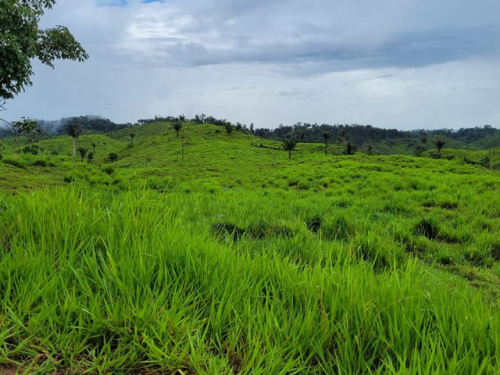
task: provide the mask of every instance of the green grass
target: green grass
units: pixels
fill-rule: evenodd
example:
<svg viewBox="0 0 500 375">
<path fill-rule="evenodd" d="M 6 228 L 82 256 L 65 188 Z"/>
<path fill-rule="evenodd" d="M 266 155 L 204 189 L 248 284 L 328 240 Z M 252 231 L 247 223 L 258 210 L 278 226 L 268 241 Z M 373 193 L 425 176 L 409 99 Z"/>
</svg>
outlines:
<svg viewBox="0 0 500 375">
<path fill-rule="evenodd" d="M 456 158 L 452 160 L 404 156 L 324 155 L 322 144 L 300 144 L 291 161 L 278 143 L 261 140 L 239 132 L 227 135 L 222 127 L 187 125 L 182 139 L 165 123 L 137 128 L 134 148 L 128 148 L 127 130 L 110 134 L 107 151 L 119 153 L 119 161 L 110 164 L 103 155 L 90 166 L 66 156 L 4 155 L 0 169 L 0 365 L 30 373 L 147 374 L 489 374 L 500 373 L 500 319 L 498 298 L 500 290 L 500 173 Z M 70 137 L 45 140 L 47 149 L 63 143 L 66 151 L 72 150 Z M 46 160 L 47 166 L 35 165 L 37 160 Z"/>
</svg>

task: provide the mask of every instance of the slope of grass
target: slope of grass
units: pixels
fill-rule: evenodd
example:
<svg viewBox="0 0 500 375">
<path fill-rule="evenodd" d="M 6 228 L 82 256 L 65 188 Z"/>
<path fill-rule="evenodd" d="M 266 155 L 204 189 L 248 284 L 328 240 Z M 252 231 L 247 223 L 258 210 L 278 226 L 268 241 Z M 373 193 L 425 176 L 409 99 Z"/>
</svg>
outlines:
<svg viewBox="0 0 500 375">
<path fill-rule="evenodd" d="M 102 154 L 90 165 L 63 154 L 72 150 L 70 137 L 44 140 L 46 149 L 61 147 L 60 155 L 6 155 L 0 164 L 0 364 L 29 373 L 149 374 L 158 373 L 211 374 L 321 374 L 326 373 L 461 374 L 491 374 L 500 372 L 500 319 L 498 299 L 500 288 L 500 173 L 443 153 L 440 159 L 405 156 L 336 155 L 335 145 L 326 156 L 321 144 L 299 144 L 291 160 L 279 144 L 238 132 L 227 135 L 222 127 L 186 125 L 179 138 L 169 124 L 161 123 L 135 128 L 134 147 L 128 147 L 130 128 L 100 138 Z M 112 164 L 104 158 L 107 152 L 117 152 L 119 160 Z"/>
<path fill-rule="evenodd" d="M 363 218 L 353 220 L 354 232 L 365 237 L 358 243 L 348 235 L 337 236 L 326 229 L 320 234 L 308 230 L 306 214 L 290 215 L 286 206 L 268 197 L 256 196 L 240 201 L 234 197 L 214 200 L 210 195 L 162 194 L 138 191 L 116 195 L 96 191 L 65 188 L 9 198 L 1 215 L 3 260 L 0 266 L 0 292 L 2 296 L 0 352 L 1 363 L 22 363 L 45 373 L 62 368 L 75 373 L 129 373 L 148 370 L 205 374 L 376 373 L 493 373 L 499 370 L 499 317 L 495 304 L 490 306 L 459 278 L 444 274 L 412 261 L 400 260 L 401 247 L 364 228 Z M 248 227 L 237 241 L 234 234 L 213 229 L 215 224 L 236 217 Z M 261 230 L 254 228 L 264 217 L 274 224 Z M 333 212 L 325 227 L 339 225 L 337 212 Z M 378 256 L 388 257 L 386 263 L 378 264 Z"/>
</svg>

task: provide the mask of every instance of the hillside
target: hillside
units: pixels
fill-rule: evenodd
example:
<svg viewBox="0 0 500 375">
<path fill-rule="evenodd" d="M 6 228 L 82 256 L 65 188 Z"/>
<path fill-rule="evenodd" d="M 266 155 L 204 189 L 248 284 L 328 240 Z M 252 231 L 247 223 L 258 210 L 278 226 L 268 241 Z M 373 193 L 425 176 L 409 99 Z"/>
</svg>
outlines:
<svg viewBox="0 0 500 375">
<path fill-rule="evenodd" d="M 76 145 L 90 150 L 96 142 L 95 159 L 90 163 L 71 157 L 72 139 L 66 135 L 40 141 L 45 155 L 15 154 L 23 141 L 3 140 L 3 159 L 0 163 L 0 293 L 0 363 L 11 369 L 34 367 L 40 372 L 111 373 L 247 374 L 412 373 L 494 374 L 499 372 L 500 320 L 498 296 L 500 291 L 500 171 L 480 165 L 485 153 L 443 148 L 439 157 L 432 151 L 421 157 L 400 155 L 342 155 L 339 146 L 330 145 L 327 156 L 321 143 L 299 143 L 290 160 L 280 143 L 238 131 L 227 135 L 223 126 L 186 124 L 177 136 L 170 123 L 155 123 L 121 129 L 112 133 L 82 135 Z M 108 160 L 109 152 L 119 155 L 115 163 Z"/>
</svg>

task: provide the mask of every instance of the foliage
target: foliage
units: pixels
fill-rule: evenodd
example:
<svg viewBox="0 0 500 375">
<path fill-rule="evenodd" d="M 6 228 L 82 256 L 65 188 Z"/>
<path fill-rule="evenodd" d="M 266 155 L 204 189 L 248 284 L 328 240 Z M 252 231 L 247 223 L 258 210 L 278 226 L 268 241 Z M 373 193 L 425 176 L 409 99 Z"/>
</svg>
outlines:
<svg viewBox="0 0 500 375">
<path fill-rule="evenodd" d="M 8 99 L 12 98 L 23 90 L 25 86 L 31 85 L 32 67 L 32 60 L 36 58 L 44 64 L 54 68 L 53 61 L 59 59 L 66 59 L 83 61 L 89 57 L 84 50 L 71 34 L 66 27 L 62 26 L 46 29 L 39 29 L 39 22 L 46 9 L 50 9 L 55 4 L 55 0 L 25 0 L 21 1 L 1 0 L 0 5 L 0 51 L 0 99 Z"/>
<path fill-rule="evenodd" d="M 179 121 L 177 121 L 172 124 L 173 129 L 176 131 L 177 138 L 179 135 L 180 129 L 181 131 L 183 127 L 183 123 Z"/>
<path fill-rule="evenodd" d="M 296 138 L 292 137 L 293 138 L 287 138 L 283 140 L 281 144 L 284 150 L 287 151 L 288 151 L 289 159 L 291 159 L 291 155 L 292 151 L 294 151 L 296 147 L 298 142 Z"/>
<path fill-rule="evenodd" d="M 226 130 L 226 131 L 227 134 L 231 134 L 233 132 L 234 128 L 234 127 L 231 122 L 226 121 L 224 125 Z"/>
<path fill-rule="evenodd" d="M 78 147 L 78 152 L 80 155 L 82 163 L 84 159 L 87 154 L 88 150 L 87 148 L 82 147 Z"/>
<path fill-rule="evenodd" d="M 439 154 L 441 153 L 441 149 L 443 148 L 446 143 L 447 142 L 441 139 L 437 139 L 439 140 L 436 140 L 435 144 L 437 148 Z"/>
<path fill-rule="evenodd" d="M 108 159 L 112 162 L 116 162 L 114 161 L 118 160 L 118 155 L 115 153 L 111 153 L 108 155 Z"/>
<path fill-rule="evenodd" d="M 69 158 L 69 135 L 41 140 L 40 147 L 46 148 L 47 170 L 34 165 L 39 158 L 31 154 L 3 157 L 20 165 L 0 162 L 0 333 L 2 362 L 37 373 L 139 374 L 154 373 L 218 374 L 431 373 L 498 373 L 500 269 L 500 194 L 499 171 L 480 166 L 487 153 L 445 148 L 439 160 L 426 151 L 421 157 L 393 155 L 341 155 L 334 143 L 325 157 L 322 143 L 296 143 L 293 161 L 287 158 L 280 143 L 235 131 L 231 137 L 216 132 L 220 127 L 204 124 L 184 124 L 188 140 L 185 160 L 181 163 L 175 134 L 165 122 L 134 127 L 136 145 L 129 149 L 129 127 L 107 135 L 81 135 L 79 145 L 89 149 L 92 142 L 99 142 L 100 151 L 92 165 Z M 4 156 L 19 148 L 13 139 L 2 140 Z M 110 152 L 121 156 L 113 165 L 105 163 Z M 492 165 L 499 161 L 500 150 L 491 150 Z"/>
</svg>

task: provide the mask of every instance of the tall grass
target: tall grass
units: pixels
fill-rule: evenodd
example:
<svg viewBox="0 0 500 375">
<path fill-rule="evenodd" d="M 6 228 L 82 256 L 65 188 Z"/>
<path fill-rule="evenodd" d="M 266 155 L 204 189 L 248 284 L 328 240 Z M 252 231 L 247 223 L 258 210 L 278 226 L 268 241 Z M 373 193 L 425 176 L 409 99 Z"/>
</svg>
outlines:
<svg viewBox="0 0 500 375">
<path fill-rule="evenodd" d="M 182 193 L 163 194 L 145 190 L 116 193 L 105 190 L 80 189 L 77 185 L 2 197 L 0 219 L 0 363 L 14 365 L 40 373 L 62 370 L 72 373 L 145 373 L 149 371 L 191 374 L 354 374 L 358 373 L 429 374 L 484 374 L 500 372 L 500 318 L 497 302 L 486 302 L 482 293 L 467 286 L 464 279 L 437 270 L 404 255 L 404 241 L 386 235 L 399 232 L 414 238 L 412 218 L 403 228 L 389 228 L 375 236 L 369 222 L 378 222 L 366 211 L 342 207 L 345 213 L 323 212 L 325 226 L 311 231 L 307 221 L 326 203 L 320 200 L 287 204 L 289 197 L 254 195 L 244 198 L 238 194 Z M 214 233 L 214 223 L 233 222 L 246 231 L 239 239 Z M 252 228 L 267 223 L 261 235 L 252 235 Z M 387 260 L 379 267 L 380 256 Z M 395 251 L 383 252 L 390 245 Z M 288 229 L 287 235 L 276 227 Z M 385 226 L 383 221 L 374 228 Z"/>
</svg>

